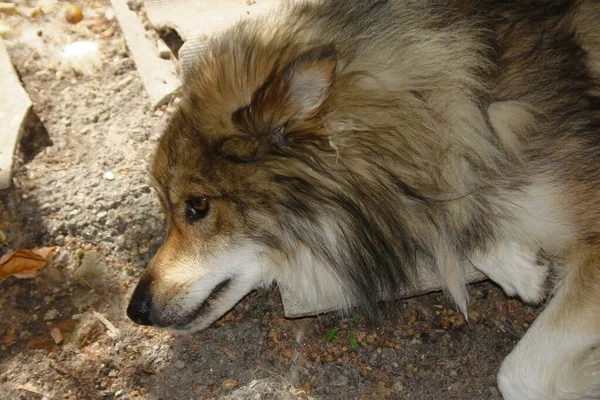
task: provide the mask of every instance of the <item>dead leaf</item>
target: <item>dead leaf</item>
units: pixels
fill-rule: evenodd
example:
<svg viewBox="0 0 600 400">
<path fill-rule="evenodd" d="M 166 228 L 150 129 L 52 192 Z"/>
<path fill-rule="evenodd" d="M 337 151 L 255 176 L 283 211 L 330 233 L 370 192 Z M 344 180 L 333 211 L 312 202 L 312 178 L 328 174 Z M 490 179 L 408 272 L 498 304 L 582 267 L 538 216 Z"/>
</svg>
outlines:
<svg viewBox="0 0 600 400">
<path fill-rule="evenodd" d="M 47 264 L 56 248 L 56 246 L 30 250 L 21 250 L 8 253 L 0 258 L 0 279 L 4 279 L 13 275 L 20 278 L 33 273 L 43 267 Z"/>
</svg>

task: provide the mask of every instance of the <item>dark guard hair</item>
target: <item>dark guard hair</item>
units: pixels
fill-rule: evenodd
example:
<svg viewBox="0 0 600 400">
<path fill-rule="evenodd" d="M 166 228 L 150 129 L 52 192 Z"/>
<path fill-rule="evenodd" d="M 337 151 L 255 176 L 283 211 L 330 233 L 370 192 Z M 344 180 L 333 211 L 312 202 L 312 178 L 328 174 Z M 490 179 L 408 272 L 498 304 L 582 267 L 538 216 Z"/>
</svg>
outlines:
<svg viewBox="0 0 600 400">
<path fill-rule="evenodd" d="M 372 306 L 380 294 L 390 297 L 412 283 L 416 267 L 433 268 L 463 311 L 467 306 L 462 265 L 469 263 L 472 252 L 485 250 L 506 233 L 499 227 L 512 219 L 511 196 L 531 183 L 530 177 L 565 161 L 565 150 L 579 145 L 578 157 L 597 158 L 598 134 L 598 97 L 590 91 L 596 83 L 587 71 L 586 53 L 577 43 L 576 32 L 568 28 L 578 1 L 532 2 L 452 1 L 422 6 L 387 1 L 357 2 L 333 1 L 296 6 L 286 24 L 268 28 L 253 22 L 244 22 L 211 42 L 186 82 L 184 101 L 159 145 L 171 169 L 194 165 L 198 173 L 235 204 L 243 218 L 244 234 L 274 251 L 267 255 L 290 270 L 303 268 L 295 259 L 300 248 L 308 251 L 342 284 L 346 303 Z M 560 166 L 564 179 L 590 180 L 592 161 L 583 168 L 577 164 Z M 490 111 L 495 103 L 507 101 L 514 114 L 500 117 Z M 501 136 L 503 123 L 513 137 Z M 157 171 L 157 182 L 170 180 Z"/>
<path fill-rule="evenodd" d="M 168 237 L 147 268 L 128 311 L 137 322 L 171 327 L 188 332 L 208 327 L 252 289 L 275 282 L 286 286 L 313 309 L 323 305 L 344 310 L 357 305 L 372 309 L 379 299 L 401 295 L 413 282 L 438 280 L 466 315 L 469 265 L 475 267 L 503 287 L 506 293 L 536 304 L 552 293 L 549 305 L 504 363 L 499 377 L 502 393 L 510 399 L 591 398 L 600 392 L 597 372 L 600 343 L 600 188 L 600 4 L 594 0 L 450 0 L 442 1 L 376 0 L 370 1 L 326 0 L 297 4 L 267 18 L 242 22 L 209 42 L 184 83 L 182 101 L 159 143 L 152 171 L 168 223 Z M 537 253 L 557 261 L 552 266 L 536 263 Z"/>
</svg>

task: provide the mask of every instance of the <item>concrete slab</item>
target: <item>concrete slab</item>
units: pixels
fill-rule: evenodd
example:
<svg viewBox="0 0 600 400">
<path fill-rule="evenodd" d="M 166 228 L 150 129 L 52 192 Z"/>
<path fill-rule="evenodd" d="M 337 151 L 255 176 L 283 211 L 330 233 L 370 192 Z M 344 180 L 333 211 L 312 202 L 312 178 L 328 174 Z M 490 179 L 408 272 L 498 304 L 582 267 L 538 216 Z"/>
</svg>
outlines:
<svg viewBox="0 0 600 400">
<path fill-rule="evenodd" d="M 153 106 L 156 107 L 163 105 L 170 99 L 173 92 L 178 88 L 180 84 L 175 63 L 171 60 L 161 58 L 159 52 L 155 39 L 149 37 L 143 26 L 142 21 L 135 12 L 129 9 L 126 0 L 111 0 L 112 5 L 117 19 L 123 32 L 127 45 L 136 65 L 146 91 L 150 97 Z"/>
<path fill-rule="evenodd" d="M 156 29 L 170 28 L 177 32 L 184 42 L 178 54 L 181 70 L 184 77 L 197 55 L 201 53 L 208 38 L 225 30 L 244 18 L 254 18 L 265 14 L 276 9 L 285 2 L 292 3 L 299 0 L 174 0 L 145 0 L 145 6 L 148 19 Z"/>
<path fill-rule="evenodd" d="M 15 150 L 21 134 L 23 125 L 26 118 L 31 109 L 32 104 L 30 99 L 26 92 L 23 88 L 2 41 L 0 39 L 0 154 L 0 189 L 5 189 L 11 186 L 13 158 Z"/>
<path fill-rule="evenodd" d="M 194 37 L 203 35 L 210 36 L 231 26 L 243 18 L 259 16 L 282 4 L 283 0 L 159 0 L 144 0 L 147 15 L 150 22 L 157 29 L 170 28 L 177 31 L 183 41 L 187 41 Z"/>
</svg>

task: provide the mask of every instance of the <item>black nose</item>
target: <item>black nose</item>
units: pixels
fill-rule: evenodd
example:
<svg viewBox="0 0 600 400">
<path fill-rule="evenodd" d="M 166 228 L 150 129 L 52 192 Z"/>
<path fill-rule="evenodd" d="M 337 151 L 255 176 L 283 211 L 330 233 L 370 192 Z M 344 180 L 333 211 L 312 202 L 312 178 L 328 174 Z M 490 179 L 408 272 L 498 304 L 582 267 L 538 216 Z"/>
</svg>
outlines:
<svg viewBox="0 0 600 400">
<path fill-rule="evenodd" d="M 130 319 L 135 322 L 142 325 L 152 325 L 151 318 L 152 298 L 150 290 L 150 286 L 151 280 L 148 278 L 142 278 L 135 289 L 127 309 L 127 314 Z"/>
</svg>

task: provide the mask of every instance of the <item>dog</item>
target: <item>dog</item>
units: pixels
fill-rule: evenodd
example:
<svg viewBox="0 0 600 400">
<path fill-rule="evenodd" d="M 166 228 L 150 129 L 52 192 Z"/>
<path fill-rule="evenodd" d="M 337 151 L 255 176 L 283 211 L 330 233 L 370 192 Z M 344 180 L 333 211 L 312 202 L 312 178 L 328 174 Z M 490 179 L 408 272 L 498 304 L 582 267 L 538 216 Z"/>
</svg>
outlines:
<svg viewBox="0 0 600 400">
<path fill-rule="evenodd" d="M 499 369 L 498 384 L 505 399 L 600 399 L 600 24 L 600 3 L 593 0 L 448 0 L 444 1 L 380 0 L 324 0 L 291 4 L 269 17 L 243 21 L 211 40 L 182 85 L 182 99 L 159 142 L 152 168 L 153 181 L 166 217 L 168 235 L 134 290 L 127 312 L 134 322 L 190 333 L 206 328 L 252 290 L 273 282 L 286 285 L 308 304 L 335 304 L 340 310 L 356 306 L 373 309 L 380 295 L 394 295 L 413 283 L 416 270 L 430 268 L 464 314 L 469 303 L 464 272 L 471 264 L 503 288 L 506 293 L 532 303 L 549 303 Z"/>
</svg>

